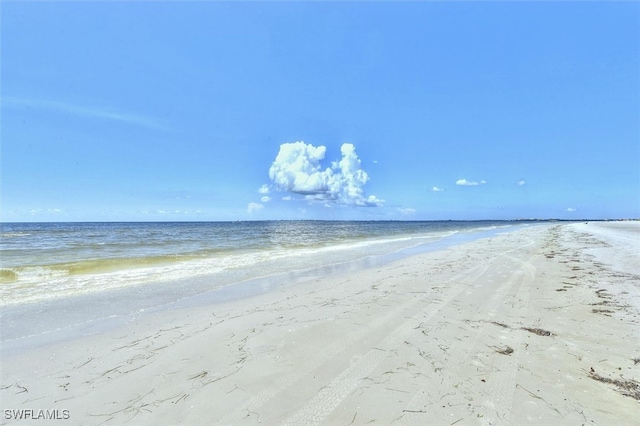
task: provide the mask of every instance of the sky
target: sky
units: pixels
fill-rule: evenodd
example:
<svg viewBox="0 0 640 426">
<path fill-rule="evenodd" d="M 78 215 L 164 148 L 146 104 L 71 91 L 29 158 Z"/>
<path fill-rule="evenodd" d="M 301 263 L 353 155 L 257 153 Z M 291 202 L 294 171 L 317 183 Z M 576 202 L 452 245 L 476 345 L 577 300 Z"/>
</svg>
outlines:
<svg viewBox="0 0 640 426">
<path fill-rule="evenodd" d="M 186 221 L 300 219 L 341 220 L 462 220 L 534 218 L 589 219 L 640 218 L 640 2 L 10 2 L 1 4 L 0 60 L 1 166 L 0 221 Z"/>
</svg>

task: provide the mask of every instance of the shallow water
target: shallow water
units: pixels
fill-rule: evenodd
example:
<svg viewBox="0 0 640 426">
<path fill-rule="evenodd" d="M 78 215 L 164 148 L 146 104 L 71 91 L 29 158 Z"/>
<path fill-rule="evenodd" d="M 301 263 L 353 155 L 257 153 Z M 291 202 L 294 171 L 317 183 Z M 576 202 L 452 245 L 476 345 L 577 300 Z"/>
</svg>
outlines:
<svg viewBox="0 0 640 426">
<path fill-rule="evenodd" d="M 315 239 L 308 237 L 302 242 L 299 235 L 288 235 L 309 227 L 310 223 L 285 223 L 286 227 L 275 227 L 281 234 L 262 244 L 254 243 L 250 251 L 238 246 L 243 240 L 242 236 L 235 235 L 236 246 L 228 242 L 229 250 L 194 261 L 177 261 L 172 264 L 135 267 L 126 262 L 114 270 L 64 275 L 61 281 L 47 278 L 39 282 L 29 282 L 22 287 L 16 282 L 2 283 L 3 291 L 13 297 L 0 310 L 2 326 L 2 353 L 7 354 L 31 347 L 94 333 L 132 321 L 139 317 L 159 310 L 212 304 L 255 295 L 313 278 L 383 265 L 401 258 L 507 232 L 526 225 L 506 222 L 419 222 L 408 225 L 400 223 L 324 223 L 316 224 Z M 139 240 L 144 240 L 144 232 L 160 234 L 163 228 L 174 224 L 142 224 L 148 230 L 138 233 Z M 84 250 L 79 237 L 73 236 L 78 241 L 76 249 L 81 253 L 96 251 L 92 242 Z M 273 223 L 256 223 L 257 231 L 264 234 Z M 194 237 L 180 237 L 190 241 L 182 247 L 192 245 Z M 206 246 L 206 241 L 197 241 L 199 245 Z M 175 247 L 180 247 L 183 241 L 178 241 Z M 139 254 L 146 251 L 137 247 Z M 137 246 L 128 242 L 122 245 Z"/>
<path fill-rule="evenodd" d="M 1 224 L 0 255 L 0 306 L 41 301 L 81 294 L 100 292 L 132 286 L 204 276 L 215 276 L 215 285 L 219 286 L 246 279 L 301 268 L 315 267 L 398 250 L 432 241 L 463 231 L 509 226 L 508 222 L 380 222 L 281 221 L 268 222 L 132 223 L 63 223 Z"/>
</svg>

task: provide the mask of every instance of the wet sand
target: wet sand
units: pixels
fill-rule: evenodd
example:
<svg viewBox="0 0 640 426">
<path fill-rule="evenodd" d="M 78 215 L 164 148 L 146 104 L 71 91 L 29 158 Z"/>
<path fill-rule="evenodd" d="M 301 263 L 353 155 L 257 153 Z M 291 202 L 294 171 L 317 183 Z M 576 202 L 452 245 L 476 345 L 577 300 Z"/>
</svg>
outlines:
<svg viewBox="0 0 640 426">
<path fill-rule="evenodd" d="M 124 327 L 3 357 L 2 362 L 2 424 L 14 424 L 15 410 L 46 410 L 70 417 L 52 422 L 63 424 L 286 424 L 290 425 L 429 424 L 636 424 L 640 400 L 640 222 L 595 223 L 585 224 L 544 224 L 400 260 L 385 266 L 311 280 L 240 300 L 149 314 Z"/>
</svg>

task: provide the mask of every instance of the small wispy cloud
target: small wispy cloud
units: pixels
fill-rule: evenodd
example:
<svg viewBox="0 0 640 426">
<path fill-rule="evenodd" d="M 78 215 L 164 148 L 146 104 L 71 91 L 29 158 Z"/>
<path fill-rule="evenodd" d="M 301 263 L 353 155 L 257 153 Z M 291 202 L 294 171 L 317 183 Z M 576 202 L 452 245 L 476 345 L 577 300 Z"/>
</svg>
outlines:
<svg viewBox="0 0 640 426">
<path fill-rule="evenodd" d="M 486 181 L 484 180 L 478 181 L 480 182 L 473 181 L 469 181 L 465 179 L 460 179 L 456 181 L 456 185 L 465 186 L 476 186 L 486 184 Z"/>
<path fill-rule="evenodd" d="M 445 190 L 445 189 L 437 187 L 438 186 L 434 186 L 428 191 L 433 192 L 444 192 Z"/>
<path fill-rule="evenodd" d="M 416 209 L 412 208 L 398 208 L 397 211 L 402 214 L 405 215 L 412 215 L 416 213 L 417 211 Z"/>
<path fill-rule="evenodd" d="M 259 193 L 264 194 L 268 194 L 270 193 L 270 189 L 269 189 L 268 185 L 264 184 L 258 190 Z"/>
<path fill-rule="evenodd" d="M 189 199 L 192 197 L 191 193 L 188 191 L 180 190 L 176 190 L 178 191 L 162 191 L 158 192 L 158 195 L 164 199 L 182 200 Z"/>
<path fill-rule="evenodd" d="M 160 209 L 155 211 L 155 213 L 163 215 L 178 215 L 189 214 L 190 212 L 191 211 L 185 210 L 178 210 L 180 209 L 170 210 Z M 150 213 L 147 211 L 142 211 L 143 214 L 147 215 Z M 197 214 L 200 211 L 196 211 Z"/>
<path fill-rule="evenodd" d="M 261 198 L 261 202 L 266 203 L 270 201 L 272 199 L 268 196 L 264 196 L 262 197 Z"/>
<path fill-rule="evenodd" d="M 250 202 L 247 206 L 247 212 L 250 214 L 256 211 L 260 210 L 264 208 L 264 205 L 260 204 L 261 203 Z"/>
<path fill-rule="evenodd" d="M 82 105 L 60 101 L 34 98 L 27 98 L 6 96 L 1 98 L 3 107 L 14 108 L 27 108 L 52 112 L 62 114 L 73 115 L 81 117 L 98 119 L 119 122 L 144 127 L 155 130 L 159 130 L 164 131 L 168 129 L 159 121 L 150 117 L 116 110 L 108 107 L 100 106 Z"/>
<path fill-rule="evenodd" d="M 522 179 L 521 179 L 517 181 L 516 180 L 516 184 L 519 186 L 524 186 L 526 183 L 526 181 Z"/>
<path fill-rule="evenodd" d="M 28 211 L 31 215 L 35 215 L 46 214 L 44 215 L 51 214 L 55 215 L 65 212 L 61 209 L 57 208 L 48 208 L 46 209 L 39 208 L 35 209 L 29 209 Z"/>
<path fill-rule="evenodd" d="M 578 210 L 575 208 L 570 207 L 565 210 L 568 212 L 574 212 Z"/>
</svg>

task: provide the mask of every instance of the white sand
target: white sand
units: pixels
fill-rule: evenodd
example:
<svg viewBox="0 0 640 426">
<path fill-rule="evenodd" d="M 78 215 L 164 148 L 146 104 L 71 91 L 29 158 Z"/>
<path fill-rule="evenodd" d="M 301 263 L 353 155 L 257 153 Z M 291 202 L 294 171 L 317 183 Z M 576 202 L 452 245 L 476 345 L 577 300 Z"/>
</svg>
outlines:
<svg viewBox="0 0 640 426">
<path fill-rule="evenodd" d="M 390 265 L 289 286 L 267 294 L 219 305 L 169 311 L 147 316 L 123 328 L 3 358 L 2 363 L 2 409 L 67 409 L 71 419 L 57 421 L 63 424 L 321 424 L 572 424 L 638 424 L 640 401 L 624 395 L 619 387 L 605 379 L 640 380 L 640 319 L 640 223 L 542 225 L 402 260 Z M 538 335 L 523 328 L 546 330 L 552 335 Z M 2 423 L 16 423 L 3 412 Z"/>
</svg>

